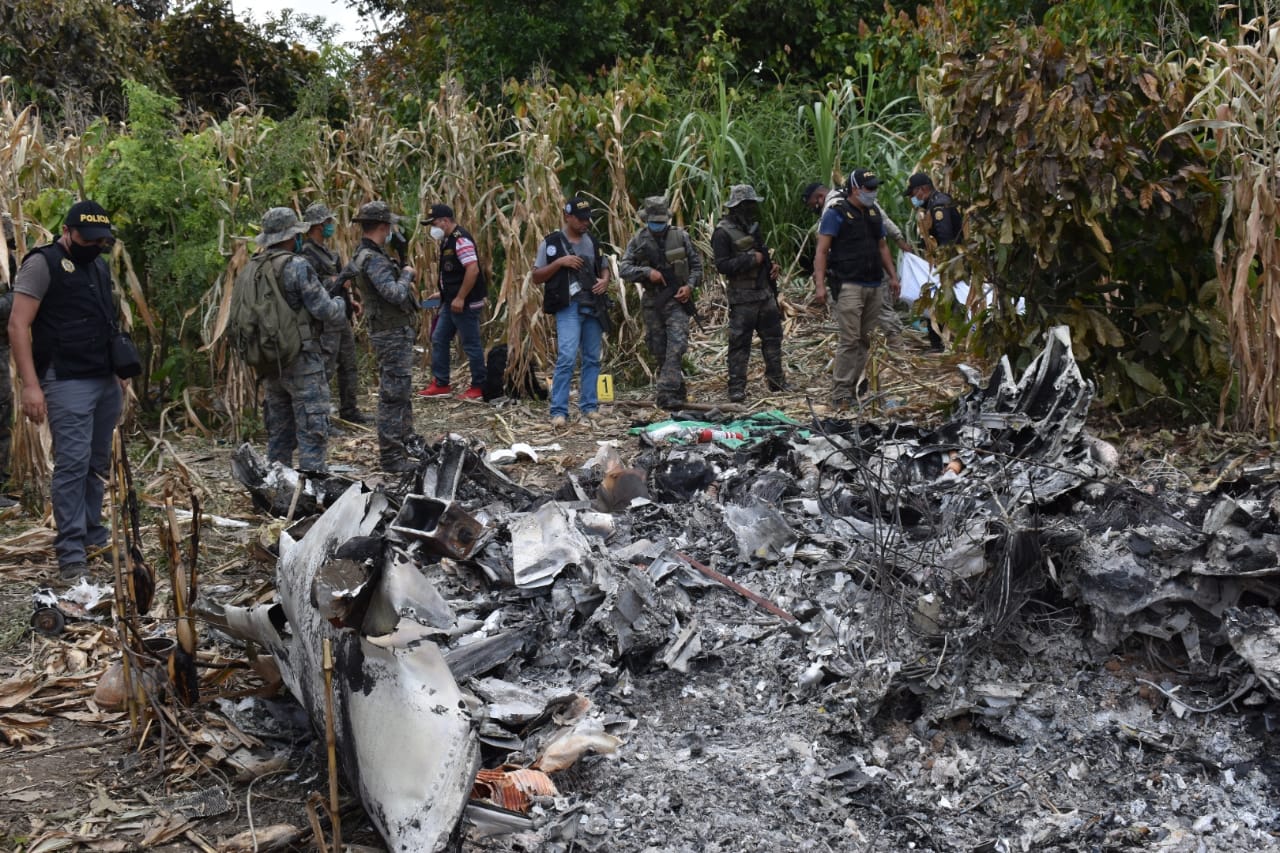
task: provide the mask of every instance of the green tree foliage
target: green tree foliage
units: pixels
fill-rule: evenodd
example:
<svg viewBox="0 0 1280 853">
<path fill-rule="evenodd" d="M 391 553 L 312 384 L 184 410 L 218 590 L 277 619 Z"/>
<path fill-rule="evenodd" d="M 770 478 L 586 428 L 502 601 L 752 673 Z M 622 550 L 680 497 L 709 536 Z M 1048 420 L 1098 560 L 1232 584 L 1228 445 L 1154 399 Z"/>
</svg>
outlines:
<svg viewBox="0 0 1280 853">
<path fill-rule="evenodd" d="M 1158 395 L 1212 391 L 1222 378 L 1222 328 L 1213 302 L 1215 273 L 1210 247 L 1219 202 L 1198 149 L 1187 138 L 1160 138 L 1178 122 L 1191 93 L 1177 65 L 1149 62 L 1114 51 L 1092 51 L 1084 42 L 1070 47 L 1044 30 L 1008 30 L 977 60 L 955 55 L 943 57 L 940 97 L 932 102 L 939 131 L 931 163 L 936 178 L 967 205 L 965 242 L 942 270 L 945 280 L 993 283 L 999 295 L 994 308 L 980 312 L 976 338 L 985 351 L 1027 356 L 1040 330 L 1063 322 L 1071 326 L 1077 356 L 1090 365 L 1107 401 L 1127 405 Z M 939 309 L 963 329 L 963 310 L 952 310 L 944 297 Z M 1017 298 L 1025 298 L 1025 317 L 1011 310 Z"/>
<path fill-rule="evenodd" d="M 85 178 L 88 194 L 111 211 L 117 235 L 129 247 L 148 304 L 162 327 L 161 375 L 150 380 L 172 378 L 178 386 L 196 380 L 203 360 L 194 354 L 199 344 L 199 318 L 191 319 L 192 311 L 225 264 L 217 251 L 220 213 L 225 206 L 225 188 L 215 150 L 206 134 L 182 134 L 176 120 L 177 102 L 142 85 L 130 82 L 125 88 L 128 103 L 127 134 L 115 135 L 91 162 Z"/>
<path fill-rule="evenodd" d="M 228 0 L 197 0 L 162 20 L 151 48 L 152 55 L 163 70 L 172 90 L 186 107 L 222 115 L 238 103 L 260 106 L 273 116 L 286 117 L 297 107 L 299 92 L 311 77 L 324 71 L 319 56 L 299 44 L 280 37 L 272 38 L 264 31 L 235 19 Z"/>
<path fill-rule="evenodd" d="M 554 70 L 565 81 L 576 81 L 598 69 L 612 67 L 626 45 L 622 29 L 624 4 L 565 2 L 561 0 L 528 0 L 518 3 L 507 0 L 445 0 L 444 26 L 449 45 L 458 55 L 464 77 L 474 84 L 499 83 L 511 77 L 524 78 L 543 67 Z"/>
<path fill-rule="evenodd" d="M 713 71 L 723 62 L 757 73 L 770 83 L 795 77 L 810 80 L 843 71 L 857 43 L 857 25 L 861 16 L 879 17 L 884 0 L 821 0 L 799 3 L 788 0 L 623 0 L 617 3 L 588 3 L 547 0 L 513 3 L 502 0 L 367 0 L 359 6 L 369 14 L 404 16 L 404 30 L 389 32 L 381 45 L 406 56 L 409 66 L 430 77 L 447 70 L 459 73 L 474 90 L 509 80 L 552 79 L 577 85 L 613 67 L 617 59 L 652 56 L 679 73 L 687 73 L 691 64 Z M 441 35 L 427 50 L 406 51 L 404 43 L 417 43 L 426 31 Z"/>
<path fill-rule="evenodd" d="M 162 86 L 163 74 L 145 52 L 147 23 L 127 9 L 119 8 L 106 0 L 66 0 L 52 3 L 45 0 L 0 0 L 0 74 L 13 76 L 19 95 L 39 105 L 45 113 L 62 116 L 64 122 L 82 126 L 88 123 L 88 117 L 103 115 L 120 118 L 125 110 L 120 85 L 128 78 Z"/>
</svg>

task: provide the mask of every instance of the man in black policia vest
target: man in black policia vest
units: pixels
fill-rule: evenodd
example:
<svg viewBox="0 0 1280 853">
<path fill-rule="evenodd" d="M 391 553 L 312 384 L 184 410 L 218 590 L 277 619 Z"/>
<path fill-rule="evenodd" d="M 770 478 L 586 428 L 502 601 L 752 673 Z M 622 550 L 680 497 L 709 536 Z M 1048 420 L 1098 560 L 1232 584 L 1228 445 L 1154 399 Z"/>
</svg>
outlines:
<svg viewBox="0 0 1280 853">
<path fill-rule="evenodd" d="M 951 196 L 935 188 L 928 174 L 917 172 L 910 177 L 904 193 L 916 210 L 918 230 L 925 255 L 932 266 L 938 262 L 936 248 L 958 242 L 961 236 L 962 217 L 956 204 Z M 944 349 L 944 343 L 931 318 L 927 318 L 927 329 L 932 350 L 941 353 Z"/>
<path fill-rule="evenodd" d="M 677 410 L 687 402 L 687 393 L 682 370 L 682 361 L 687 346 L 694 291 L 702 281 L 702 261 L 685 230 L 672 225 L 669 206 L 662 196 L 645 198 L 642 213 L 645 224 L 630 240 L 618 267 L 621 280 L 643 283 L 642 307 L 646 345 L 660 367 L 656 384 L 656 405 L 669 410 Z"/>
<path fill-rule="evenodd" d="M 563 228 L 545 237 L 540 245 L 532 274 L 533 283 L 545 285 L 543 310 L 556 318 L 557 355 L 550 397 L 550 414 L 552 427 L 564 427 L 567 422 L 571 380 L 580 353 L 582 362 L 578 402 L 580 413 L 589 420 L 599 419 L 597 386 L 599 377 L 604 329 L 609 319 L 608 289 L 610 272 L 597 242 L 590 232 L 592 209 L 587 197 L 576 195 L 563 206 Z"/>
<path fill-rule="evenodd" d="M 480 267 L 476 245 L 472 236 L 455 221 L 452 208 L 444 204 L 434 204 L 428 216 L 419 223 L 430 226 L 430 235 L 439 245 L 439 282 L 440 311 L 432 334 L 431 361 L 432 382 L 418 393 L 424 397 L 451 396 L 450 348 L 455 334 L 459 337 L 469 362 L 470 387 L 460 395 L 467 400 L 482 400 L 486 373 L 483 344 L 480 331 L 480 320 L 486 297 L 485 275 Z"/>
<path fill-rule="evenodd" d="M 727 278 L 726 288 L 730 313 L 728 343 L 728 397 L 731 402 L 743 402 L 746 397 L 747 372 L 753 334 L 759 334 L 767 384 L 771 391 L 780 391 L 786 388 L 782 362 L 782 324 L 776 297 L 776 281 L 781 265 L 772 262 L 759 226 L 759 198 L 751 185 L 733 185 L 726 206 L 729 212 L 716 226 L 711 242 L 716 269 Z"/>
<path fill-rule="evenodd" d="M 918 229 L 927 253 L 931 254 L 935 247 L 957 242 L 961 235 L 962 217 L 953 198 L 948 194 L 935 188 L 930 177 L 924 173 L 915 173 L 909 179 L 904 195 L 909 198 L 917 213 Z"/>
<path fill-rule="evenodd" d="M 880 321 L 882 298 L 881 281 L 887 274 L 891 298 L 896 300 L 900 286 L 892 258 L 887 247 L 883 222 L 876 205 L 876 190 L 881 183 L 872 171 L 856 168 L 846 181 L 844 196 L 824 213 L 820 223 L 814 264 L 815 300 L 820 304 L 826 304 L 828 278 L 835 301 L 838 341 L 833 374 L 833 405 L 838 410 L 847 409 L 851 401 L 856 398 L 867 360 L 871 334 Z"/>
<path fill-rule="evenodd" d="M 280 366 L 277 374 L 264 377 L 264 420 L 268 435 L 267 452 L 270 460 L 292 465 L 294 450 L 298 450 L 298 469 L 318 474 L 327 471 L 326 457 L 329 428 L 330 397 L 320 340 L 324 325 L 345 316 L 346 304 L 342 298 L 329 296 L 310 264 L 299 253 L 308 224 L 301 222 L 291 207 L 270 208 L 263 216 L 260 232 L 256 239 L 260 248 L 244 274 L 263 275 L 273 274 L 301 334 L 301 350 L 291 362 Z"/>
<path fill-rule="evenodd" d="M 106 261 L 98 256 L 114 242 L 109 217 L 101 205 L 83 200 L 70 208 L 57 241 L 32 250 L 23 260 L 14 285 L 14 300 L 7 329 L 21 386 L 21 412 L 38 425 L 47 417 L 53 438 L 54 468 L 51 481 L 51 500 L 57 533 L 54 544 L 62 580 L 71 581 L 88 574 L 87 552 L 107 545 L 109 532 L 101 520 L 104 486 L 109 469 L 112 435 L 122 409 L 124 383 L 114 375 L 110 355 L 110 338 L 117 322 L 111 274 Z"/>
<path fill-rule="evenodd" d="M 358 409 L 358 370 L 355 341 L 350 317 L 345 313 L 339 320 L 326 322 L 321 337 L 321 347 L 324 358 L 327 379 L 332 384 L 336 374 L 339 399 L 338 413 L 341 418 L 352 423 L 363 424 L 369 421 Z M 300 253 L 310 263 L 326 290 L 332 296 L 343 296 L 339 275 L 343 265 L 340 255 L 329 249 L 327 242 L 336 232 L 336 219 L 331 210 L 321 202 L 315 202 L 307 207 L 302 217 L 309 227 Z M 352 299 L 352 306 L 359 304 Z"/>
<path fill-rule="evenodd" d="M 415 434 L 411 407 L 413 346 L 417 328 L 418 296 L 414 283 L 417 271 L 410 265 L 400 266 L 387 255 L 386 246 L 395 242 L 401 217 L 393 213 L 385 201 L 373 201 L 362 206 L 353 220 L 362 226 L 363 235 L 352 261 L 379 373 L 379 399 L 376 419 L 381 469 L 390 473 L 402 473 L 414 467 L 408 456 L 408 445 Z"/>
</svg>

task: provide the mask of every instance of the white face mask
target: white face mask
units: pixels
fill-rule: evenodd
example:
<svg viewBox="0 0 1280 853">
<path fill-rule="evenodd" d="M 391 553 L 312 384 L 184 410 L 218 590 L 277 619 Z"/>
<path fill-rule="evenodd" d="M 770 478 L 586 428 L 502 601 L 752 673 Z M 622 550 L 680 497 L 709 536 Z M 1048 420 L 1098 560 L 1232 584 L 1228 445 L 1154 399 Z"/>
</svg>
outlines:
<svg viewBox="0 0 1280 853">
<path fill-rule="evenodd" d="M 923 200 L 916 196 L 911 196 L 911 203 L 913 207 L 918 208 L 922 207 L 924 204 Z"/>
<path fill-rule="evenodd" d="M 877 198 L 877 191 L 865 191 L 858 192 L 859 200 L 864 206 L 869 207 L 875 205 Z"/>
<path fill-rule="evenodd" d="M 439 241 L 444 238 L 445 234 L 444 230 L 438 226 L 431 226 L 429 233 L 432 239 Z"/>
</svg>

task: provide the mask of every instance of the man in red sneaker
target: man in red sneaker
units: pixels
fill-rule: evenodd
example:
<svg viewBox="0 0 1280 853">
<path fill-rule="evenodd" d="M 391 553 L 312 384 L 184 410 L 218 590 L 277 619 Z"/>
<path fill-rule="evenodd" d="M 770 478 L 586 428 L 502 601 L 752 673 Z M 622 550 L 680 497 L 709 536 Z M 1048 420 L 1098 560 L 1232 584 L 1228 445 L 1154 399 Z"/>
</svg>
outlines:
<svg viewBox="0 0 1280 853">
<path fill-rule="evenodd" d="M 440 313 L 432 334 L 432 382 L 417 394 L 423 397 L 449 396 L 452 390 L 450 384 L 450 347 L 456 333 L 468 358 L 471 377 L 470 387 L 461 395 L 463 399 L 482 400 L 486 371 L 483 345 L 480 333 L 480 317 L 486 298 L 485 277 L 479 266 L 475 243 L 470 234 L 455 222 L 453 209 L 446 204 L 434 204 L 421 224 L 430 226 L 430 234 L 439 244 L 439 263 Z"/>
</svg>

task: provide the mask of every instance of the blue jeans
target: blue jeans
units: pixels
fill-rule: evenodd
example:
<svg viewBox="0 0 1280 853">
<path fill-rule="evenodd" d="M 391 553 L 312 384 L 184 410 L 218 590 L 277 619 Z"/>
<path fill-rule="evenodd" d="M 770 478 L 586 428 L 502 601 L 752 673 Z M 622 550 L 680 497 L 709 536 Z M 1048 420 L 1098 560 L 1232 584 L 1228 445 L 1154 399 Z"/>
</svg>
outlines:
<svg viewBox="0 0 1280 853">
<path fill-rule="evenodd" d="M 483 346 L 480 334 L 480 310 L 469 308 L 455 314 L 446 303 L 440 311 L 432 337 L 432 357 L 431 372 L 438 383 L 444 385 L 450 384 L 450 346 L 455 333 L 460 337 L 464 351 L 468 358 L 471 376 L 471 385 L 477 387 L 484 384 L 486 377 Z"/>
<path fill-rule="evenodd" d="M 122 393 L 115 376 L 85 379 L 49 380 L 42 383 L 53 442 L 54 469 L 51 480 L 51 501 L 57 530 L 54 546 L 59 566 L 85 561 L 87 549 L 106 545 L 110 531 L 101 523 L 105 483 L 109 473 L 112 437 L 123 403 Z"/>
<path fill-rule="evenodd" d="M 584 415 L 598 409 L 597 387 L 602 347 L 602 328 L 592 308 L 582 309 L 578 303 L 572 303 L 555 314 L 557 334 L 557 355 L 550 396 L 550 413 L 552 417 L 568 415 L 570 387 L 575 366 L 580 352 L 582 363 L 579 396 L 579 409 Z"/>
</svg>

